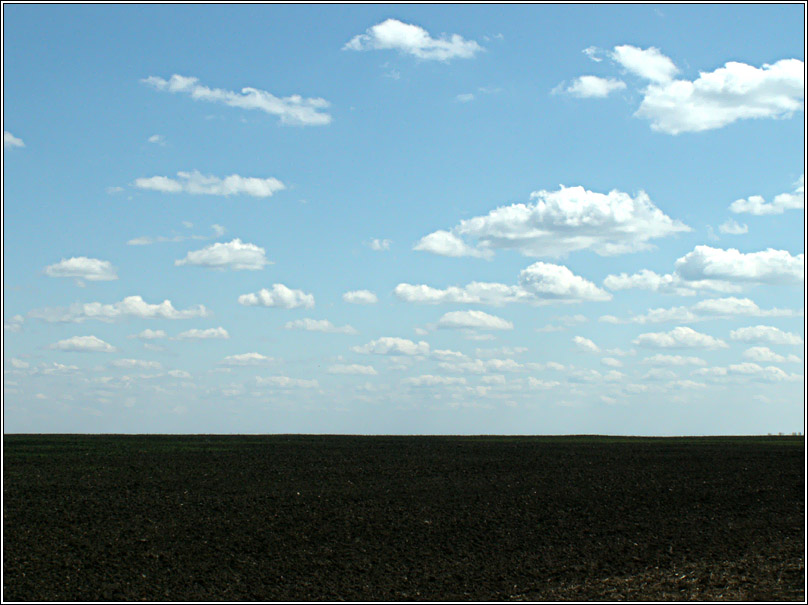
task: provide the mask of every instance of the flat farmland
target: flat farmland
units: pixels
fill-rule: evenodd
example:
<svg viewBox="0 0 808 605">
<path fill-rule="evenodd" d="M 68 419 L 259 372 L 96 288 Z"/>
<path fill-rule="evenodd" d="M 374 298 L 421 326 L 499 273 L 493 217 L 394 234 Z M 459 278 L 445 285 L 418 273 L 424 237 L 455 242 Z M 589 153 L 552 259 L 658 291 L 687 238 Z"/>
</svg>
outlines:
<svg viewBox="0 0 808 605">
<path fill-rule="evenodd" d="M 279 600 L 804 600 L 805 500 L 804 438 L 798 437 L 619 438 L 615 437 L 395 437 L 276 435 L 270 436 L 10 435 L 4 436 L 3 535 L 3 599 L 15 601 L 152 600 L 156 601 Z"/>
</svg>

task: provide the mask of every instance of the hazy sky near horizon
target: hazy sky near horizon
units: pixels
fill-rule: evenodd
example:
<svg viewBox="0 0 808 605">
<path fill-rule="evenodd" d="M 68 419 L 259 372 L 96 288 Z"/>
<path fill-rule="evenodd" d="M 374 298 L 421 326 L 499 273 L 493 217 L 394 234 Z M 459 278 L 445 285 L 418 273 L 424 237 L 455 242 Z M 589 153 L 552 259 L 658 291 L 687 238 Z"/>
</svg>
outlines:
<svg viewBox="0 0 808 605">
<path fill-rule="evenodd" d="M 804 423 L 804 5 L 239 5 L 5 5 L 4 11 L 3 279 L 5 432 L 738 434 L 801 431 Z"/>
</svg>

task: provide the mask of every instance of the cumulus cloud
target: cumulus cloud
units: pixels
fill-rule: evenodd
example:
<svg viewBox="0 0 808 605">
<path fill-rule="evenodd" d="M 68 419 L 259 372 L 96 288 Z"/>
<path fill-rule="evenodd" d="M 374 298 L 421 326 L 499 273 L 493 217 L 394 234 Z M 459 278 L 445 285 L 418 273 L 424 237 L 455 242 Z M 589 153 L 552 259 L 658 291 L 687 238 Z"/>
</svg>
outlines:
<svg viewBox="0 0 808 605">
<path fill-rule="evenodd" d="M 425 374 L 415 377 L 406 378 L 402 380 L 403 384 L 419 387 L 440 386 L 462 384 L 466 384 L 466 379 L 461 377 L 450 377 Z"/>
<path fill-rule="evenodd" d="M 273 357 L 268 357 L 256 352 L 252 352 L 250 353 L 238 354 L 225 357 L 221 363 L 225 365 L 234 366 L 250 366 L 270 364 L 276 361 Z"/>
<path fill-rule="evenodd" d="M 691 328 L 679 326 L 668 332 L 652 333 L 647 333 L 639 335 L 633 342 L 638 345 L 646 347 L 657 348 L 704 348 L 708 349 L 725 348 L 728 346 L 724 341 L 696 331 Z"/>
<path fill-rule="evenodd" d="M 576 250 L 589 249 L 600 255 L 605 256 L 650 249 L 650 240 L 692 230 L 679 221 L 671 219 L 655 206 L 646 193 L 641 191 L 634 197 L 615 189 L 607 194 L 589 191 L 580 186 L 562 187 L 556 191 L 538 191 L 531 194 L 531 198 L 538 201 L 528 204 L 520 203 L 499 207 L 485 215 L 462 220 L 452 231 L 437 231 L 422 238 L 414 248 L 448 256 L 488 256 L 496 249 L 514 249 L 526 256 L 543 256 L 560 257 Z M 463 237 L 477 239 L 476 247 L 469 245 Z"/>
<path fill-rule="evenodd" d="M 657 48 L 651 47 L 643 49 L 629 45 L 621 45 L 615 47 L 610 57 L 627 70 L 637 76 L 658 83 L 669 83 L 675 75 L 679 71 L 671 59 L 661 53 Z"/>
<path fill-rule="evenodd" d="M 45 274 L 51 277 L 70 277 L 92 281 L 109 281 L 118 279 L 115 269 L 110 262 L 98 259 L 85 257 L 74 257 L 67 259 L 63 259 L 59 262 L 45 268 Z"/>
<path fill-rule="evenodd" d="M 568 86 L 561 85 L 552 91 L 555 93 L 564 92 L 579 98 L 605 98 L 612 92 L 626 88 L 626 84 L 620 80 L 613 78 L 605 78 L 589 75 L 585 75 L 577 78 Z"/>
<path fill-rule="evenodd" d="M 741 225 L 733 219 L 729 219 L 723 223 L 719 227 L 719 231 L 722 233 L 732 235 L 739 235 L 748 233 L 748 228 L 747 224 Z"/>
<path fill-rule="evenodd" d="M 349 325 L 339 327 L 335 326 L 328 320 L 319 320 L 307 318 L 287 322 L 284 327 L 287 329 L 293 329 L 328 333 L 351 334 L 356 334 L 359 332 L 356 329 Z"/>
<path fill-rule="evenodd" d="M 746 213 L 759 216 L 762 215 L 781 214 L 787 210 L 792 209 L 804 209 L 804 201 L 805 197 L 804 188 L 804 175 L 802 175 L 795 184 L 795 190 L 790 193 L 784 193 L 777 195 L 771 203 L 766 203 L 763 197 L 759 196 L 751 196 L 745 199 L 738 199 L 729 206 L 730 210 L 735 213 Z"/>
<path fill-rule="evenodd" d="M 266 258 L 264 249 L 254 244 L 244 243 L 238 238 L 228 243 L 218 242 L 199 250 L 188 252 L 185 258 L 177 260 L 173 263 L 177 266 L 189 265 L 217 269 L 248 270 L 259 270 L 272 263 Z"/>
<path fill-rule="evenodd" d="M 720 380 L 736 378 L 745 379 L 751 378 L 771 382 L 796 381 L 802 381 L 804 376 L 796 374 L 788 374 L 781 369 L 774 366 L 768 366 L 764 367 L 752 362 L 745 362 L 738 364 L 733 364 L 727 367 L 713 367 L 700 369 L 693 372 L 696 375 L 706 376 L 711 378 Z"/>
<path fill-rule="evenodd" d="M 785 356 L 778 354 L 765 346 L 759 346 L 755 347 L 752 347 L 743 352 L 743 357 L 749 359 L 755 362 L 783 363 L 787 362 L 794 363 L 801 363 L 804 361 L 799 356 L 792 354 Z"/>
<path fill-rule="evenodd" d="M 4 130 L 3 143 L 4 149 L 8 149 L 16 147 L 25 147 L 24 143 L 21 139 L 16 137 L 8 131 Z"/>
<path fill-rule="evenodd" d="M 365 33 L 355 36 L 344 46 L 343 50 L 365 51 L 370 50 L 396 50 L 404 54 L 409 54 L 424 60 L 432 60 L 445 61 L 456 58 L 473 58 L 476 53 L 480 52 L 484 49 L 476 42 L 472 40 L 466 40 L 457 34 L 443 35 L 439 38 L 434 38 L 424 29 L 416 25 L 404 23 L 395 19 L 388 19 L 367 29 Z"/>
<path fill-rule="evenodd" d="M 804 253 L 793 256 L 787 251 L 770 249 L 758 252 L 742 253 L 735 249 L 726 250 L 703 245 L 698 245 L 690 252 L 676 261 L 673 273 L 661 275 L 646 269 L 632 275 L 623 274 L 606 276 L 603 283 L 610 291 L 636 288 L 685 296 L 694 295 L 703 291 L 730 293 L 740 291 L 744 286 L 767 284 L 775 285 L 804 284 Z"/>
<path fill-rule="evenodd" d="M 176 310 L 169 299 L 157 304 L 146 303 L 141 296 L 130 296 L 117 303 L 105 304 L 99 302 L 85 303 L 76 303 L 66 308 L 46 308 L 29 311 L 29 316 L 49 322 L 81 322 L 91 319 L 108 322 L 131 318 L 140 319 L 162 319 L 177 320 L 208 316 L 209 312 L 202 304 L 183 310 Z"/>
<path fill-rule="evenodd" d="M 111 353 L 117 350 L 114 346 L 92 335 L 90 336 L 77 336 L 62 340 L 50 345 L 50 349 L 75 352 L 96 352 Z"/>
<path fill-rule="evenodd" d="M 165 146 L 165 137 L 160 134 L 155 134 L 148 137 L 147 141 L 152 144 L 156 144 L 161 146 Z"/>
<path fill-rule="evenodd" d="M 786 332 L 772 326 L 759 325 L 741 328 L 731 331 L 730 335 L 730 339 L 745 342 L 779 345 L 792 345 L 797 346 L 803 344 L 803 338 L 797 334 Z"/>
<path fill-rule="evenodd" d="M 560 385 L 560 382 L 556 381 L 549 381 L 532 377 L 528 377 L 528 384 L 531 389 L 547 389 L 554 388 Z"/>
<path fill-rule="evenodd" d="M 355 291 L 345 292 L 342 297 L 345 302 L 353 304 L 374 304 L 378 302 L 378 299 L 375 293 L 367 290 L 359 290 Z"/>
<path fill-rule="evenodd" d="M 640 324 L 672 322 L 685 323 L 714 319 L 728 319 L 741 316 L 764 317 L 791 317 L 804 315 L 802 310 L 795 310 L 774 308 L 766 310 L 761 308 L 749 298 L 725 297 L 727 298 L 706 299 L 690 307 L 681 306 L 677 307 L 652 309 L 642 315 L 637 315 L 625 320 L 610 316 L 601 317 L 601 320 L 610 323 L 636 323 Z"/>
<path fill-rule="evenodd" d="M 650 120 L 652 130 L 674 135 L 684 132 L 697 132 L 719 128 L 743 119 L 768 118 L 787 118 L 797 111 L 804 110 L 804 62 L 796 59 L 783 59 L 771 65 L 765 64 L 760 68 L 738 62 L 728 62 L 722 67 L 710 72 L 701 72 L 695 81 L 674 79 L 653 81 L 643 92 L 644 98 L 635 115 Z"/>
<path fill-rule="evenodd" d="M 335 364 L 330 366 L 327 370 L 328 373 L 335 374 L 360 375 L 377 375 L 377 372 L 373 366 L 356 364 Z"/>
<path fill-rule="evenodd" d="M 281 181 L 273 177 L 267 178 L 245 177 L 235 174 L 222 178 L 210 175 L 205 175 L 195 170 L 191 172 L 177 172 L 177 179 L 164 176 L 137 178 L 134 182 L 135 187 L 142 189 L 151 190 L 167 193 L 178 193 L 182 192 L 197 195 L 214 195 L 218 196 L 247 195 L 255 197 L 270 197 L 276 192 L 287 188 Z"/>
<path fill-rule="evenodd" d="M 176 338 L 180 340 L 191 340 L 214 339 L 229 339 L 229 333 L 223 327 L 216 327 L 218 328 L 200 329 L 193 329 L 180 333 Z"/>
<path fill-rule="evenodd" d="M 581 336 L 575 336 L 572 340 L 573 342 L 579 350 L 592 353 L 596 353 L 600 352 L 600 348 L 591 340 Z"/>
<path fill-rule="evenodd" d="M 257 377 L 256 380 L 257 384 L 261 385 L 287 389 L 290 388 L 318 388 L 320 383 L 315 379 L 300 379 L 283 376 L 273 376 L 269 377 Z"/>
<path fill-rule="evenodd" d="M 467 244 L 458 236 L 450 232 L 443 230 L 438 230 L 423 237 L 413 246 L 413 250 L 429 252 L 443 256 L 456 257 L 462 257 L 467 256 L 483 258 L 490 258 L 493 254 L 491 250 L 475 248 Z"/>
<path fill-rule="evenodd" d="M 286 97 L 277 97 L 266 91 L 249 87 L 242 88 L 240 93 L 223 89 L 212 89 L 198 83 L 198 79 L 175 74 L 168 80 L 153 75 L 140 81 L 161 91 L 188 94 L 192 99 L 221 103 L 229 106 L 263 111 L 269 114 L 278 116 L 283 124 L 300 126 L 311 125 L 325 125 L 331 122 L 331 116 L 323 111 L 331 104 L 323 98 L 304 98 L 299 95 L 293 95 Z"/>
<path fill-rule="evenodd" d="M 395 337 L 383 337 L 372 341 L 364 345 L 351 347 L 356 353 L 387 355 L 387 354 L 400 355 L 428 355 L 430 350 L 429 344 L 423 340 L 416 343 L 407 339 Z"/>
<path fill-rule="evenodd" d="M 470 311 L 458 311 L 445 313 L 439 320 L 437 324 L 439 328 L 465 328 L 495 330 L 509 330 L 513 329 L 513 323 L 499 317 L 491 315 L 481 311 L 472 310 Z"/>
<path fill-rule="evenodd" d="M 314 307 L 315 303 L 314 296 L 306 293 L 300 290 L 291 289 L 284 285 L 277 283 L 273 285 L 271 290 L 265 288 L 256 293 L 250 293 L 239 296 L 238 301 L 241 304 L 247 306 L 256 306 L 277 307 L 287 309 L 300 308 L 298 307 L 310 308 Z"/>
<path fill-rule="evenodd" d="M 573 273 L 566 266 L 540 262 L 536 262 L 520 272 L 518 285 L 509 285 L 492 282 L 473 282 L 463 287 L 451 286 L 445 289 L 440 289 L 425 285 L 416 285 L 404 283 L 398 284 L 394 290 L 394 294 L 398 299 L 406 302 L 435 304 L 442 303 L 483 304 L 498 306 L 517 302 L 537 305 L 555 303 L 572 303 L 584 301 L 602 301 L 611 299 L 611 295 L 587 280 Z"/>
</svg>

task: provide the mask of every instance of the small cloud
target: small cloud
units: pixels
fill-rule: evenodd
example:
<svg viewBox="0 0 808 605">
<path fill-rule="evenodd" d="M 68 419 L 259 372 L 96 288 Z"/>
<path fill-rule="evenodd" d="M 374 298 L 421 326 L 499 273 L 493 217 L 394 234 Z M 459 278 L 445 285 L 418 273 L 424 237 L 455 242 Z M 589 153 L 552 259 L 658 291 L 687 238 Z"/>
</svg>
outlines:
<svg viewBox="0 0 808 605">
<path fill-rule="evenodd" d="M 572 340 L 579 350 L 592 353 L 596 353 L 600 352 L 600 348 L 592 341 L 588 339 L 581 336 L 575 336 Z"/>
<path fill-rule="evenodd" d="M 286 186 L 280 180 L 273 178 L 244 177 L 235 174 L 222 178 L 210 175 L 204 175 L 196 170 L 192 172 L 177 172 L 177 179 L 164 176 L 156 176 L 144 178 L 137 178 L 134 182 L 135 188 L 157 191 L 165 193 L 178 193 L 182 192 L 194 195 L 213 195 L 218 196 L 245 195 L 256 197 L 269 197 L 278 191 L 284 190 Z"/>
<path fill-rule="evenodd" d="M 223 327 L 216 327 L 218 328 L 200 329 L 192 329 L 181 333 L 175 338 L 179 340 L 192 340 L 215 339 L 229 339 L 229 333 Z"/>
<path fill-rule="evenodd" d="M 10 149 L 16 147 L 22 148 L 26 146 L 21 139 L 16 137 L 11 133 L 4 130 L 3 143 L 4 149 Z"/>
<path fill-rule="evenodd" d="M 472 101 L 475 99 L 475 95 L 472 93 L 462 93 L 464 94 L 459 94 L 455 97 L 456 101 L 460 102 L 461 103 L 467 103 Z"/>
<path fill-rule="evenodd" d="M 112 195 L 120 193 L 124 191 L 124 188 L 119 186 L 110 186 L 105 189 L 106 193 Z"/>
<path fill-rule="evenodd" d="M 24 317 L 21 315 L 15 315 L 9 321 L 4 320 L 4 332 L 20 332 L 22 328 L 24 321 Z"/>
<path fill-rule="evenodd" d="M 513 323 L 499 317 L 475 310 L 469 311 L 459 311 L 446 313 L 438 320 L 438 328 L 464 328 L 494 330 L 510 330 L 514 328 Z"/>
<path fill-rule="evenodd" d="M 367 290 L 358 290 L 356 291 L 351 291 L 343 293 L 343 300 L 348 303 L 355 304 L 375 304 L 378 302 L 378 298 L 375 293 Z"/>
<path fill-rule="evenodd" d="M 234 366 L 250 366 L 270 364 L 276 361 L 273 357 L 268 357 L 256 352 L 252 352 L 250 353 L 238 354 L 225 357 L 221 363 L 225 365 Z"/>
<path fill-rule="evenodd" d="M 162 135 L 158 134 L 154 134 L 147 139 L 149 143 L 154 144 L 160 145 L 161 146 L 165 146 L 165 137 Z"/>
<path fill-rule="evenodd" d="M 138 334 L 130 336 L 130 338 L 137 338 L 141 340 L 148 340 L 163 339 L 167 338 L 166 332 L 162 330 L 145 329 Z"/>
<path fill-rule="evenodd" d="M 217 269 L 248 270 L 260 270 L 272 262 L 266 258 L 264 249 L 254 244 L 244 243 L 238 238 L 226 243 L 218 242 L 199 250 L 189 252 L 184 259 L 175 260 L 175 266 L 182 266 L 186 265 Z"/>
<path fill-rule="evenodd" d="M 282 284 L 275 284 L 272 285 L 272 290 L 264 288 L 257 293 L 250 293 L 239 296 L 238 301 L 241 304 L 247 306 L 255 306 L 276 307 L 290 309 L 301 307 L 310 308 L 315 306 L 314 296 L 306 293 L 300 290 L 293 290 Z"/>
<path fill-rule="evenodd" d="M 333 374 L 364 375 L 377 375 L 377 372 L 373 366 L 356 364 L 334 364 L 328 368 L 327 372 Z"/>
<path fill-rule="evenodd" d="M 308 318 L 291 321 L 285 324 L 285 329 L 294 330 L 301 330 L 328 333 L 349 334 L 353 335 L 359 332 L 349 324 L 341 327 L 334 326 L 329 320 L 319 320 Z"/>
<path fill-rule="evenodd" d="M 733 235 L 739 235 L 748 233 L 748 226 L 745 224 L 741 225 L 733 219 L 729 219 L 718 227 L 721 233 Z"/>
<path fill-rule="evenodd" d="M 96 337 L 92 336 L 77 336 L 56 342 L 50 346 L 51 349 L 74 352 L 96 352 L 111 353 L 117 350 L 115 347 Z"/>
<path fill-rule="evenodd" d="M 371 249 L 375 251 L 384 251 L 389 250 L 392 243 L 392 241 L 388 239 L 373 239 L 367 244 Z"/>
<path fill-rule="evenodd" d="M 87 281 L 104 281 L 117 280 L 118 278 L 116 271 L 109 261 L 105 261 L 93 258 L 81 257 L 73 257 L 69 259 L 63 259 L 59 262 L 45 268 L 44 273 L 51 277 L 70 277 L 89 280 Z"/>
</svg>

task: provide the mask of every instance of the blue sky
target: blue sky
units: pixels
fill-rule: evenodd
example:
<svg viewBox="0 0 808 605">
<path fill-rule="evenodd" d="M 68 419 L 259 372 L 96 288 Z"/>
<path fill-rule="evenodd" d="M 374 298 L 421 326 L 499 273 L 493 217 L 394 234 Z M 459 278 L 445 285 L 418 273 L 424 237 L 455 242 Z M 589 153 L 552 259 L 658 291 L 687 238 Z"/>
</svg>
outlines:
<svg viewBox="0 0 808 605">
<path fill-rule="evenodd" d="M 804 421 L 804 5 L 514 5 L 510 6 L 398 5 L 152 5 L 98 6 L 5 4 L 4 11 L 3 213 L 4 419 L 6 432 L 199 432 L 735 434 L 800 431 Z"/>
</svg>

